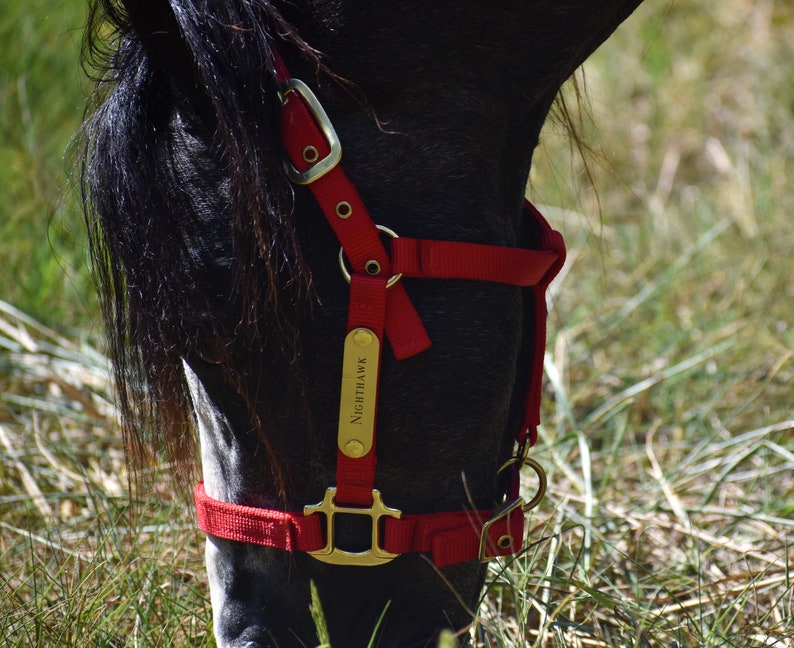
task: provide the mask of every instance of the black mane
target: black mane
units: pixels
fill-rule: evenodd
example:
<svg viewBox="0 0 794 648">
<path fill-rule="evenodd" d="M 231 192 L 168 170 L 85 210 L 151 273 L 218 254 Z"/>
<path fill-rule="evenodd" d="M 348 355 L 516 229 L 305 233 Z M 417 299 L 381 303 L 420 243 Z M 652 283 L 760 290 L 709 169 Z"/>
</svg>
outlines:
<svg viewBox="0 0 794 648">
<path fill-rule="evenodd" d="M 173 32 L 154 31 L 142 39 L 133 3 L 128 11 L 112 0 L 93 1 L 84 49 L 87 64 L 98 76 L 92 113 L 85 125 L 82 182 L 91 250 L 113 360 L 124 430 L 135 456 L 145 456 L 147 446 L 163 449 L 169 458 L 180 463 L 195 456 L 181 358 L 197 356 L 218 363 L 232 355 L 251 358 L 264 352 L 289 364 L 294 361 L 298 311 L 311 289 L 311 276 L 302 258 L 294 224 L 292 190 L 283 173 L 277 129 L 277 92 L 270 46 L 276 32 L 316 61 L 316 54 L 299 40 L 270 3 L 248 2 L 201 3 L 175 2 L 166 18 Z M 253 401 L 252 373 L 263 379 L 254 367 L 224 362 L 224 371 L 246 401 Z M 260 69 L 262 77 L 253 81 L 239 72 Z M 172 70 L 155 61 L 171 61 Z M 211 158 L 215 164 L 195 164 Z"/>
</svg>

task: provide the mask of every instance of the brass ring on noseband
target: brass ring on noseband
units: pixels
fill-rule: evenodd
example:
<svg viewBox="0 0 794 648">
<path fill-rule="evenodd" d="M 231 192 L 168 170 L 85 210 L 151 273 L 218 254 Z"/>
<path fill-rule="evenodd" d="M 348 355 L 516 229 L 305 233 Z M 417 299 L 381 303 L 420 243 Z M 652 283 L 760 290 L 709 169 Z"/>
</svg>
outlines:
<svg viewBox="0 0 794 648">
<path fill-rule="evenodd" d="M 341 271 L 343 276 L 349 284 L 351 281 L 351 274 L 345 263 L 344 254 L 344 248 L 340 247 L 338 258 Z M 374 271 L 368 273 L 376 277 L 380 272 L 380 264 L 375 260 L 370 260 L 365 265 L 367 268 L 372 267 Z M 378 230 L 386 234 L 393 239 L 400 238 L 395 232 L 389 228 L 381 225 L 375 225 Z M 398 273 L 389 278 L 385 287 L 390 288 L 400 281 L 403 275 L 402 273 Z"/>
<path fill-rule="evenodd" d="M 526 513 L 536 507 L 544 497 L 547 490 L 547 478 L 545 470 L 539 462 L 525 456 L 521 457 L 517 456 L 511 458 L 502 465 L 497 472 L 497 476 L 513 465 L 520 464 L 522 468 L 525 465 L 530 467 L 538 478 L 539 483 L 537 491 L 530 501 L 522 505 L 522 511 Z"/>
<path fill-rule="evenodd" d="M 547 488 L 547 478 L 546 473 L 542 465 L 533 459 L 525 458 L 524 460 L 524 464 L 530 467 L 535 473 L 539 481 L 538 488 L 534 497 L 528 502 L 522 506 L 523 512 L 527 512 L 537 507 L 545 495 Z"/>
</svg>

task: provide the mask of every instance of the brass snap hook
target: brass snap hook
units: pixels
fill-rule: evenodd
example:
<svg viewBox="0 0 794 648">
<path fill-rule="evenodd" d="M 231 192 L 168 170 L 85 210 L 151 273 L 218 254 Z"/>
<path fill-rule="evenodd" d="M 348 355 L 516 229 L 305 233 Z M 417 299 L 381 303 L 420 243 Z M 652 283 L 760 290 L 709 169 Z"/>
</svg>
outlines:
<svg viewBox="0 0 794 648">
<path fill-rule="evenodd" d="M 512 466 L 519 465 L 519 470 L 525 465 L 530 467 L 535 474 L 539 482 L 537 491 L 531 500 L 522 506 L 522 509 L 525 513 L 537 507 L 547 491 L 547 476 L 545 470 L 539 462 L 526 456 L 527 447 L 521 453 L 521 455 L 512 457 L 505 462 L 497 471 L 497 475 L 501 475 L 505 471 Z"/>
</svg>

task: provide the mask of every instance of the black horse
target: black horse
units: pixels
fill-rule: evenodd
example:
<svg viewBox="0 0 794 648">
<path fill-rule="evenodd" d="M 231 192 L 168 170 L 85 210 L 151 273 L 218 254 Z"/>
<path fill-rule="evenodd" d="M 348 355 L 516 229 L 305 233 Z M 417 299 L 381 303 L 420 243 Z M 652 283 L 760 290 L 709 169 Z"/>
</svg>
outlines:
<svg viewBox="0 0 794 648">
<path fill-rule="evenodd" d="M 561 85 L 641 0 L 508 0 L 501 2 L 298 0 L 95 0 L 85 50 L 100 73 L 94 109 L 85 126 L 83 178 L 86 216 L 115 367 L 127 440 L 133 452 L 154 445 L 180 468 L 194 452 L 192 427 L 199 432 L 204 481 L 195 492 L 200 521 L 208 535 L 206 556 L 219 646 L 312 646 L 318 641 L 310 613 L 310 582 L 315 583 L 334 647 L 367 645 L 382 613 L 377 646 L 427 646 L 444 627 L 465 634 L 482 589 L 487 558 L 520 550 L 523 528 L 515 478 L 536 424 L 544 323 L 543 288 L 563 260 L 562 243 L 522 198 L 539 132 Z"/>
</svg>

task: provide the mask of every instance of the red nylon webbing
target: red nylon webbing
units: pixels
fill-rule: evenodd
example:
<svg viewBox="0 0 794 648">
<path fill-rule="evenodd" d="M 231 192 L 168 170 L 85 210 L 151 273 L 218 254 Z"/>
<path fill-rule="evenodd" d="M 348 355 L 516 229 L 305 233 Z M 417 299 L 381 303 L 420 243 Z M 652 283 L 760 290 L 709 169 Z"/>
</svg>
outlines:
<svg viewBox="0 0 794 648">
<path fill-rule="evenodd" d="M 206 494 L 203 482 L 199 482 L 194 492 L 199 527 L 209 534 L 223 539 L 292 551 L 316 551 L 326 546 L 323 536 L 324 522 L 319 514 L 290 513 L 226 503 L 213 499 Z M 401 519 L 385 518 L 381 547 L 390 553 L 400 554 L 414 552 L 430 553 L 435 566 L 441 567 L 478 558 L 482 527 L 490 518 L 493 511 L 461 511 L 461 512 L 414 515 L 403 515 Z M 523 545 L 524 530 L 523 515 L 519 507 L 510 515 L 492 525 L 487 535 L 486 552 L 489 557 L 510 555 L 517 552 Z M 508 535 L 511 541 L 505 546 L 500 546 L 499 540 Z"/>
<path fill-rule="evenodd" d="M 383 548 L 390 553 L 424 552 L 430 553 L 434 564 L 440 567 L 477 558 L 483 526 L 491 517 L 494 511 L 462 511 L 458 512 L 417 515 L 403 515 L 400 519 L 388 518 L 384 521 Z M 522 510 L 518 508 L 509 515 L 493 524 L 487 533 L 486 552 L 490 557 L 511 555 L 522 549 L 524 536 L 524 516 Z M 506 546 L 499 546 L 499 540 L 507 535 L 511 539 Z"/>
<path fill-rule="evenodd" d="M 527 287 L 537 284 L 557 261 L 559 254 L 550 251 L 502 247 L 472 243 L 398 238 L 393 241 L 391 251 L 394 271 L 408 277 L 447 279 L 468 279 L 494 282 Z"/>
<path fill-rule="evenodd" d="M 386 309 L 387 283 L 386 279 L 355 274 L 351 278 L 351 292 L 349 305 L 347 333 L 362 327 L 371 330 L 382 342 Z M 337 452 L 337 466 L 336 473 L 337 487 L 336 502 L 348 505 L 370 506 L 372 502 L 372 492 L 374 488 L 375 472 L 377 462 L 376 443 L 377 436 L 375 433 L 371 449 L 364 457 L 356 458 L 346 456 L 339 448 Z M 374 375 L 368 375 L 367 380 L 374 380 L 376 393 L 378 393 L 379 371 L 379 361 Z"/>
<path fill-rule="evenodd" d="M 203 480 L 195 486 L 194 497 L 199 527 L 207 533 L 224 539 L 277 548 L 289 551 L 315 551 L 321 549 L 325 544 L 323 537 L 323 524 L 319 516 L 305 516 L 301 513 L 292 513 L 246 506 L 219 501 L 212 498 L 206 494 Z"/>
<path fill-rule="evenodd" d="M 525 401 L 525 409 L 524 420 L 517 434 L 517 441 L 520 446 L 527 442 L 533 446 L 537 440 L 537 428 L 540 423 L 540 413 L 542 390 L 543 367 L 545 351 L 547 319 L 546 290 L 551 282 L 563 266 L 566 258 L 566 251 L 563 237 L 560 233 L 552 229 L 544 217 L 530 201 L 524 200 L 524 207 L 528 216 L 532 217 L 540 227 L 542 233 L 539 245 L 544 249 L 556 255 L 556 260 L 538 282 L 531 287 L 534 297 L 535 315 L 534 330 L 535 346 L 532 356 L 528 391 Z"/>
</svg>

